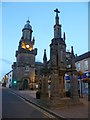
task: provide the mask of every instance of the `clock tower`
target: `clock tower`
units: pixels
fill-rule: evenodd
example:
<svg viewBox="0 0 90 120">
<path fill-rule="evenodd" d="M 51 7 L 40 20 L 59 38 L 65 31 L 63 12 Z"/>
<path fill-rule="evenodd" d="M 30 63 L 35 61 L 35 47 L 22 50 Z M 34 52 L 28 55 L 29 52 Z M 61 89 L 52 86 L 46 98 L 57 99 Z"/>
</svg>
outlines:
<svg viewBox="0 0 90 120">
<path fill-rule="evenodd" d="M 37 51 L 36 47 L 34 50 L 34 48 L 35 41 L 34 36 L 32 40 L 32 33 L 33 32 L 31 24 L 30 26 L 30 22 L 28 19 L 23 29 L 22 30 L 22 36 L 19 42 L 18 50 L 16 52 L 16 64 L 15 61 L 12 67 L 13 69 L 13 80 L 17 80 L 17 83 L 16 88 L 21 89 L 34 89 L 35 81 L 35 56 L 37 55 Z"/>
</svg>

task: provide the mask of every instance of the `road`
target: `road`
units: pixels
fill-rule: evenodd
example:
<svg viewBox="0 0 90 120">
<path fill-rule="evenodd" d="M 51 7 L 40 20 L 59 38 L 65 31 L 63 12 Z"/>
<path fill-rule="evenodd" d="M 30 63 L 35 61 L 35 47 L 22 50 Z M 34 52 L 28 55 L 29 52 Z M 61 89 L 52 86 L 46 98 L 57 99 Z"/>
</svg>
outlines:
<svg viewBox="0 0 90 120">
<path fill-rule="evenodd" d="M 2 118 L 48 118 L 47 114 L 44 112 L 40 110 L 36 107 L 28 103 L 24 100 L 17 96 L 9 90 L 6 88 L 2 88 Z"/>
</svg>

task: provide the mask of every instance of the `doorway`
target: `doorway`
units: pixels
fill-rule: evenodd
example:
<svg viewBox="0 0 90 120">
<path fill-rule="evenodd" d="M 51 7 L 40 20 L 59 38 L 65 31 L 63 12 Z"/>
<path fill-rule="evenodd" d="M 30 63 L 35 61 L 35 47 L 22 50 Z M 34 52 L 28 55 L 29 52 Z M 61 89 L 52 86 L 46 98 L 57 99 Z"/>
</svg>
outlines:
<svg viewBox="0 0 90 120">
<path fill-rule="evenodd" d="M 24 79 L 23 84 L 23 90 L 26 89 L 28 89 L 29 85 L 28 87 L 28 80 L 26 79 Z"/>
</svg>

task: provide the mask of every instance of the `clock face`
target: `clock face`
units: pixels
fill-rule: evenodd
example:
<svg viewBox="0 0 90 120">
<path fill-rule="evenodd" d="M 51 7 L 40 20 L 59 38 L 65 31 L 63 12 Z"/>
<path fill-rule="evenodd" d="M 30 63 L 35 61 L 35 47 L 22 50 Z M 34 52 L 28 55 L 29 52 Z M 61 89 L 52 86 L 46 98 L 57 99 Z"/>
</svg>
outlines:
<svg viewBox="0 0 90 120">
<path fill-rule="evenodd" d="M 22 48 L 24 49 L 31 50 L 29 51 L 33 50 L 33 45 L 29 45 L 29 44 L 24 42 L 23 40 L 22 43 Z"/>
<path fill-rule="evenodd" d="M 31 47 L 27 44 L 26 47 L 27 48 Z"/>
</svg>

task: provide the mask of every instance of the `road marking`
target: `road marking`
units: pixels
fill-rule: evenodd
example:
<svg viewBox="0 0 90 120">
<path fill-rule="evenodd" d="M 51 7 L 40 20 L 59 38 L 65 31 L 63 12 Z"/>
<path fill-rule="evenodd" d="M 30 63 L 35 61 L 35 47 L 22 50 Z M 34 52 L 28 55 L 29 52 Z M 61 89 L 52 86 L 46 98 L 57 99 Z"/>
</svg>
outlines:
<svg viewBox="0 0 90 120">
<path fill-rule="evenodd" d="M 43 113 L 50 118 L 56 118 L 54 116 L 42 109 L 36 106 L 31 103 L 29 103 L 29 102 L 24 100 L 25 102 L 33 107 Z"/>
<path fill-rule="evenodd" d="M 27 101 L 23 98 L 17 94 L 11 91 L 9 91 L 10 93 L 15 95 L 19 98 L 21 99 L 26 103 L 38 110 L 44 114 L 48 117 L 50 118 L 54 118 L 55 120 L 55 116 L 52 115 L 46 111 L 40 108 L 32 103 L 31 103 Z"/>
</svg>

